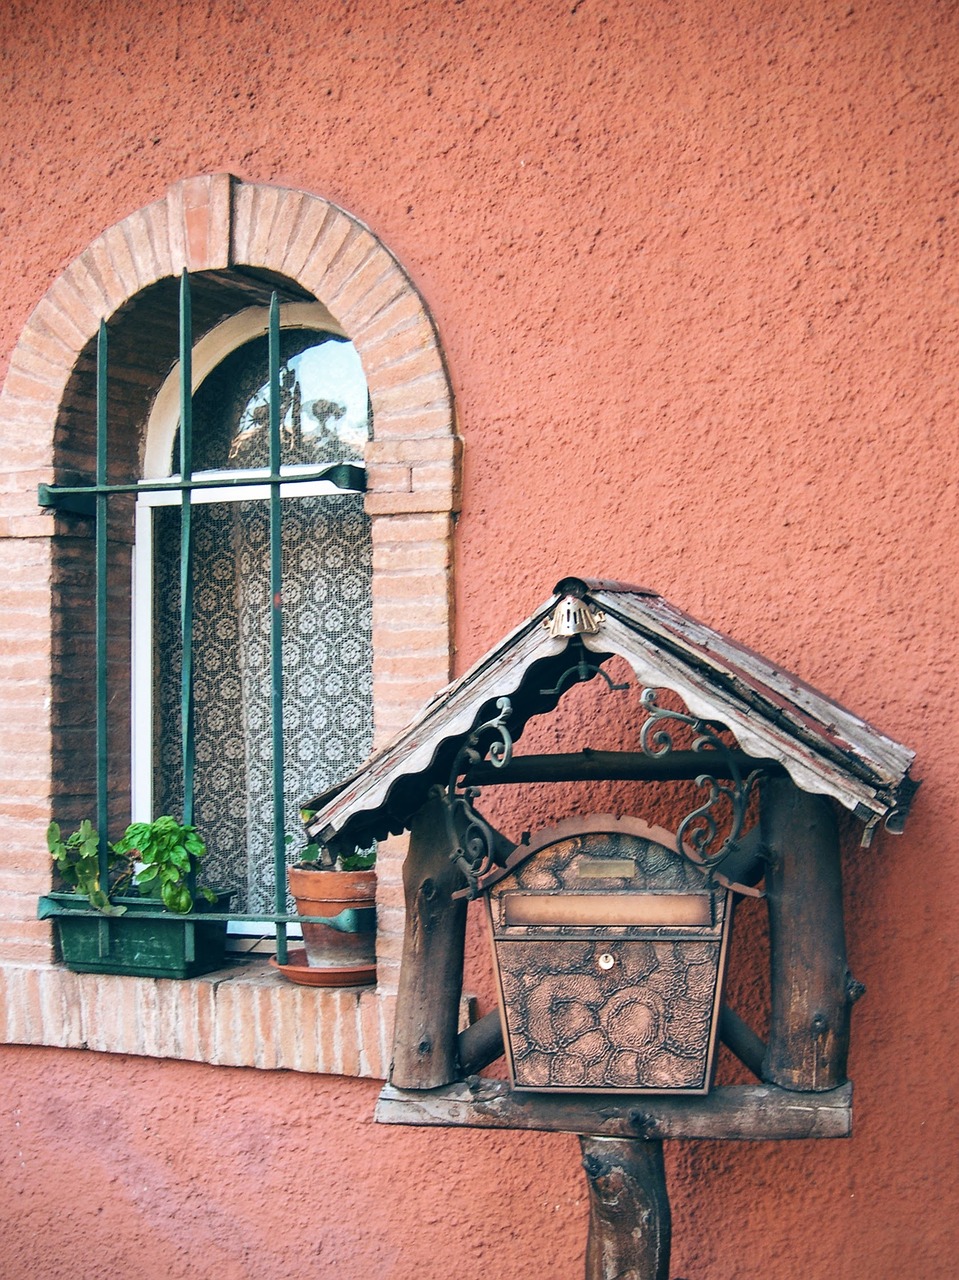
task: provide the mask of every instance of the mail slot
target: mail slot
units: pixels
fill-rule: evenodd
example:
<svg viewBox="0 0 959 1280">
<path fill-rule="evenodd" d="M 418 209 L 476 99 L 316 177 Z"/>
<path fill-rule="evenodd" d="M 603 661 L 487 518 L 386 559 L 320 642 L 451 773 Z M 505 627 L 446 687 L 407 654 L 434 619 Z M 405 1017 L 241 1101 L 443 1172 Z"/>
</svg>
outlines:
<svg viewBox="0 0 959 1280">
<path fill-rule="evenodd" d="M 675 894 L 619 893 L 597 894 L 538 894 L 506 893 L 503 902 L 503 922 L 507 927 L 564 925 L 573 927 L 602 929 L 614 926 L 642 926 L 653 927 L 686 926 L 707 926 L 712 924 L 712 898 L 706 894 Z"/>
<path fill-rule="evenodd" d="M 599 816 L 562 823 L 521 847 L 486 893 L 507 1059 L 513 1086 L 517 1090 L 702 1094 L 710 1089 L 730 917 L 729 894 L 678 853 L 671 834 L 637 820 Z"/>
</svg>

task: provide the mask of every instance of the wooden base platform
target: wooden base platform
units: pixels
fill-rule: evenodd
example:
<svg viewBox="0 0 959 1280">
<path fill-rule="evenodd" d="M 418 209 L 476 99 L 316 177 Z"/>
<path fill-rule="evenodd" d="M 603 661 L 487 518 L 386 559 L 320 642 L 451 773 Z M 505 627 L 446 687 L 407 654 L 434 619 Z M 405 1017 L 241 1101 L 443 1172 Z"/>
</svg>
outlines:
<svg viewBox="0 0 959 1280">
<path fill-rule="evenodd" d="M 852 1083 L 824 1093 L 793 1092 L 765 1084 L 718 1087 L 702 1098 L 642 1095 L 515 1093 L 505 1081 L 475 1077 L 431 1090 L 400 1090 L 385 1084 L 376 1106 L 375 1121 L 386 1124 L 555 1131 L 614 1138 L 760 1140 L 843 1138 L 852 1135 Z"/>
</svg>

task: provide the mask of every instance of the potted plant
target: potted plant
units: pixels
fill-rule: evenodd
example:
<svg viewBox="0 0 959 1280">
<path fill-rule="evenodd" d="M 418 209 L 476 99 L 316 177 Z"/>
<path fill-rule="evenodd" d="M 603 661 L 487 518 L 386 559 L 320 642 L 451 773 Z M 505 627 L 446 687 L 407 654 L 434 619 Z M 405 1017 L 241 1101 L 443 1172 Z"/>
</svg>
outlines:
<svg viewBox="0 0 959 1280">
<path fill-rule="evenodd" d="M 375 850 L 333 860 L 325 848 L 311 841 L 302 851 L 298 861 L 287 869 L 289 891 L 295 899 L 298 914 L 302 917 L 304 950 L 290 952 L 288 965 L 278 966 L 287 978 L 307 985 L 328 986 L 361 985 L 375 981 L 376 895 Z M 312 810 L 302 810 L 300 815 L 305 824 L 313 818 Z"/>
<path fill-rule="evenodd" d="M 219 914 L 227 911 L 232 891 L 194 887 L 198 865 L 207 848 L 194 828 L 165 815 L 149 823 L 130 823 L 120 840 L 107 846 L 105 885 L 99 851 L 99 835 L 87 819 L 65 840 L 57 823 L 48 826 L 47 845 L 66 891 L 49 893 L 40 899 L 38 916 L 56 919 L 63 962 L 77 972 L 101 972 L 182 979 L 223 966 L 227 920 L 213 919 L 193 911 L 198 897 Z"/>
</svg>

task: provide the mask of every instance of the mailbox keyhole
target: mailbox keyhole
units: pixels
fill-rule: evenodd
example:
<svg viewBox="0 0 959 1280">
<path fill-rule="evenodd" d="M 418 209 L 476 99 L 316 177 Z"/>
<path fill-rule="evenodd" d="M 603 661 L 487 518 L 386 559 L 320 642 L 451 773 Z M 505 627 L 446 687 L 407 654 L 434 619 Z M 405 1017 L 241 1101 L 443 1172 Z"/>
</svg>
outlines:
<svg viewBox="0 0 959 1280">
<path fill-rule="evenodd" d="M 615 963 L 615 959 L 613 955 L 609 953 L 603 953 L 598 958 L 598 963 L 600 968 L 605 971 L 611 970 Z"/>
</svg>

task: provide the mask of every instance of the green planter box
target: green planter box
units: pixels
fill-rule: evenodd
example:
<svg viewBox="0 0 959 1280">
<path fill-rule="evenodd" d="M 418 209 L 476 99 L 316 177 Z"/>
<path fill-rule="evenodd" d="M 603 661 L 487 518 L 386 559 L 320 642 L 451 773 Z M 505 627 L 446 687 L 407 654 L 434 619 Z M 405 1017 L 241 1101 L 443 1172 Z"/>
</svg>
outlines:
<svg viewBox="0 0 959 1280">
<path fill-rule="evenodd" d="M 136 897 L 121 897 L 114 900 L 128 909 L 122 916 L 106 916 L 91 909 L 85 899 L 69 893 L 52 893 L 40 898 L 38 918 L 55 918 L 63 962 L 70 970 L 160 978 L 187 978 L 224 967 L 227 921 L 207 918 L 200 911 L 181 916 L 163 911 L 159 900 Z M 228 912 L 232 891 L 220 890 L 210 912 Z"/>
</svg>

